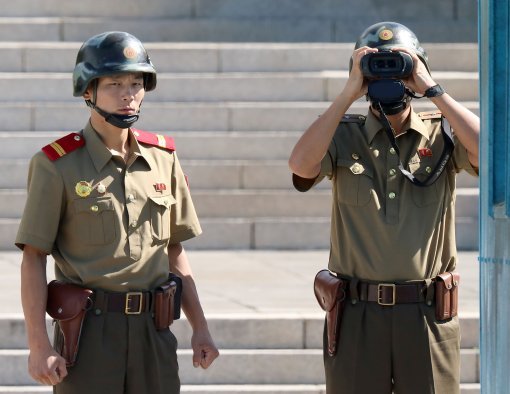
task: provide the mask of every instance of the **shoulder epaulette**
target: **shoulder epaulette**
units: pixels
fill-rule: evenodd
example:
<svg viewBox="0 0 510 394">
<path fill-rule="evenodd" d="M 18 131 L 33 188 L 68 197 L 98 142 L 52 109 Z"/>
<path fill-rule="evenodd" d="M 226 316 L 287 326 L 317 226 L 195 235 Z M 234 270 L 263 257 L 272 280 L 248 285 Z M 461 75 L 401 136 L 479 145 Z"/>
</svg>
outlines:
<svg viewBox="0 0 510 394">
<path fill-rule="evenodd" d="M 43 147 L 42 150 L 51 161 L 54 161 L 75 150 L 85 145 L 85 140 L 81 134 L 75 133 L 71 133 Z"/>
<path fill-rule="evenodd" d="M 171 137 L 163 135 L 140 130 L 136 129 L 132 129 L 133 133 L 135 137 L 139 142 L 163 148 L 170 151 L 175 151 L 175 146 L 174 139 Z"/>
<path fill-rule="evenodd" d="M 442 113 L 441 112 L 436 110 L 437 111 L 433 111 L 421 112 L 417 114 L 422 120 L 427 119 L 438 119 L 442 117 Z"/>
<path fill-rule="evenodd" d="M 345 114 L 342 118 L 341 122 L 346 123 L 364 123 L 366 119 L 366 116 L 362 115 L 354 114 Z"/>
</svg>

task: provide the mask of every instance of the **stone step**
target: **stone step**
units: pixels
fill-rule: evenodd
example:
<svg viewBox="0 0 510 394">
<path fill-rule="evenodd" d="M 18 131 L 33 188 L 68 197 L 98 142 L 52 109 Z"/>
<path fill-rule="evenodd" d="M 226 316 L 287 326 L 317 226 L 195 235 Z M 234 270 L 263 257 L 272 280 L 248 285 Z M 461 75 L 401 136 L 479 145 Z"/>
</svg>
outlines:
<svg viewBox="0 0 510 394">
<path fill-rule="evenodd" d="M 208 325 L 217 346 L 222 349 L 320 349 L 322 345 L 322 337 L 324 318 L 317 304 L 317 313 L 287 314 L 219 314 L 208 316 Z M 0 314 L 0 349 L 27 349 L 25 325 L 23 316 L 19 314 Z M 466 349 L 474 349 L 479 347 L 479 316 L 474 313 L 464 313 L 459 316 L 459 321 L 461 332 L 461 348 Z M 185 319 L 179 319 L 172 326 L 172 331 L 178 340 L 180 349 L 190 349 L 191 328 Z M 46 322 L 48 333 L 54 332 L 49 317 Z"/>
<path fill-rule="evenodd" d="M 212 73 L 247 72 L 314 72 L 330 70 L 338 70 L 347 71 L 355 42 L 349 43 L 192 43 L 148 42 L 144 44 L 149 53 L 158 73 L 195 73 L 199 72 Z M 0 56 L 3 60 L 0 66 L 0 72 L 72 72 L 81 42 L 0 42 Z M 478 72 L 478 45 L 474 43 L 424 43 L 429 59 L 431 70 L 435 73 L 440 71 L 471 72 Z"/>
<path fill-rule="evenodd" d="M 243 385 L 185 385 L 181 386 L 181 393 L 206 394 L 230 394 L 234 393 L 249 394 L 325 394 L 325 385 Z M 29 386 L 0 386 L 0 394 L 29 394 L 52 393 L 51 387 Z M 460 394 L 480 394 L 480 383 L 462 383 L 460 386 Z"/>
<path fill-rule="evenodd" d="M 30 0 L 18 0 L 4 10 L 1 14 L 6 17 L 22 16 L 99 17 L 131 17 L 138 18 L 163 17 L 180 18 L 184 17 L 193 18 L 277 18 L 281 17 L 290 18 L 306 17 L 313 18 L 333 18 L 343 20 L 361 17 L 377 16 L 382 20 L 396 20 L 407 17 L 417 15 L 424 19 L 448 19 L 467 18 L 476 9 L 476 5 L 471 2 L 462 2 L 463 7 L 455 8 L 453 0 L 445 0 L 434 8 L 425 3 L 417 1 L 397 1 L 393 7 L 381 7 L 377 0 L 359 0 L 355 6 L 349 8 L 349 16 L 345 12 L 345 5 L 329 0 L 318 0 L 311 2 L 304 0 L 281 0 L 276 4 L 270 0 L 246 0 L 242 1 L 228 0 L 174 0 L 170 2 L 163 0 L 152 0 L 145 5 L 136 0 L 110 0 L 101 7 L 84 7 L 77 2 L 72 1 L 63 3 L 58 0 L 46 0 L 39 7 L 34 7 Z"/>
<path fill-rule="evenodd" d="M 285 103 L 275 102 L 227 102 L 223 103 L 144 103 L 140 121 L 136 124 L 138 128 L 148 130 L 211 131 L 303 131 L 321 114 L 329 107 L 330 102 L 289 102 Z M 89 112 L 84 103 L 78 102 L 15 103 L 7 102 L 0 107 L 0 131 L 74 131 L 83 127 L 89 118 Z M 429 101 L 420 100 L 412 104 L 416 111 L 436 110 L 436 107 Z M 359 101 L 352 105 L 349 112 L 367 114 L 367 102 Z M 479 102 L 463 102 L 465 106 L 477 114 L 479 110 Z"/>
<path fill-rule="evenodd" d="M 178 74 L 158 73 L 158 88 L 146 95 L 145 102 L 219 102 L 232 101 L 241 102 L 245 101 L 258 102 L 333 101 L 343 88 L 348 78 L 348 71 L 315 72 L 255 73 L 250 72 L 232 73 L 182 73 Z M 72 77 L 69 73 L 14 73 L 0 73 L 0 90 L 8 92 L 1 100 L 7 102 L 38 102 L 69 101 L 82 102 L 81 98 L 72 99 L 70 92 Z M 460 101 L 478 101 L 478 72 L 434 72 L 434 79 L 453 97 Z"/>
<path fill-rule="evenodd" d="M 129 31 L 143 41 L 169 41 L 173 42 L 188 41 L 215 42 L 355 42 L 364 29 L 376 21 L 385 20 L 380 14 L 362 18 L 353 17 L 349 15 L 339 19 L 335 16 L 319 17 L 302 16 L 292 17 L 281 16 L 263 17 L 248 15 L 228 17 L 191 17 L 171 18 L 163 16 L 148 19 L 130 17 L 70 17 L 66 15 L 62 17 L 39 16 L 33 17 L 20 16 L 0 18 L 0 37 L 2 41 L 75 41 L 82 42 L 93 35 L 101 32 L 114 30 Z M 451 3 L 447 7 L 461 10 L 462 17 L 453 19 L 445 16 L 433 6 L 428 9 L 434 9 L 434 17 L 416 19 L 416 13 L 398 20 L 413 30 L 423 42 L 444 42 L 446 36 L 450 42 L 478 42 L 477 29 L 472 27 L 477 23 L 476 2 L 469 1 L 472 7 L 454 7 Z M 388 20 L 396 20 L 396 16 L 392 14 Z"/>
<path fill-rule="evenodd" d="M 189 180 L 191 189 L 195 192 L 199 190 L 210 189 L 216 190 L 221 189 L 260 189 L 293 190 L 291 173 L 286 160 L 187 160 L 179 154 L 181 165 Z M 26 185 L 30 158 L 5 159 L 0 159 L 0 196 L 3 189 L 25 189 Z M 462 171 L 457 178 L 457 187 L 478 189 L 478 179 Z M 316 189 L 331 189 L 331 182 L 325 180 L 317 185 Z"/>
<path fill-rule="evenodd" d="M 221 185 L 213 191 L 214 185 L 210 185 L 210 190 L 193 189 L 193 201 L 198 213 L 201 218 L 254 218 L 262 217 L 269 218 L 287 218 L 299 216 L 303 218 L 328 217 L 331 211 L 331 192 L 327 190 L 320 190 L 301 193 L 291 189 L 284 190 L 254 189 L 220 189 Z M 7 218 L 12 219 L 21 218 L 26 199 L 26 190 L 14 189 L 0 189 L 0 218 Z M 476 220 L 478 219 L 478 207 L 479 193 L 478 189 L 465 188 L 457 190 L 456 211 L 458 217 L 471 217 Z M 237 174 L 225 174 L 227 178 L 233 177 Z M 197 180 L 192 183 L 198 187 Z"/>
<path fill-rule="evenodd" d="M 201 218 L 200 222 L 204 233 L 196 238 L 186 241 L 186 248 L 196 250 L 243 249 L 301 250 L 326 249 L 330 246 L 329 238 L 330 234 L 330 221 L 329 217 L 312 218 L 308 217 L 270 218 Z M 469 251 L 478 250 L 478 220 L 472 217 L 456 217 L 456 242 L 458 250 Z M 15 237 L 19 224 L 19 219 L 12 219 L 0 218 L 0 250 L 17 250 L 14 244 Z"/>
<path fill-rule="evenodd" d="M 183 384 L 320 384 L 324 382 L 323 358 L 322 349 L 221 349 L 221 356 L 215 363 L 213 368 L 207 370 L 195 369 L 192 365 L 192 349 L 178 350 L 179 364 L 179 375 Z M 0 363 L 4 366 L 0 371 L 0 385 L 28 385 L 34 383 L 26 370 L 28 350 L 10 350 L 0 350 Z M 479 351 L 475 349 L 461 349 L 461 383 L 479 383 Z"/>
</svg>

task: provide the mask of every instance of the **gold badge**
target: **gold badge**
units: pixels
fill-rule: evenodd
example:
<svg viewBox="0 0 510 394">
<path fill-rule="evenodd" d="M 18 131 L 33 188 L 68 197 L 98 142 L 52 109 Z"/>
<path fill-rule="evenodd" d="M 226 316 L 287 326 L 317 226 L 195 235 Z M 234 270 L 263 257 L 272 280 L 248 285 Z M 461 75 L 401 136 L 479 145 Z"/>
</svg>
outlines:
<svg viewBox="0 0 510 394">
<path fill-rule="evenodd" d="M 75 188 L 76 194 L 81 197 L 85 197 L 89 196 L 92 190 L 92 187 L 90 183 L 85 181 L 80 181 L 76 184 Z"/>
<path fill-rule="evenodd" d="M 385 29 L 379 33 L 379 37 L 381 40 L 385 40 L 385 41 L 389 40 L 393 38 L 393 33 L 391 30 Z"/>
</svg>

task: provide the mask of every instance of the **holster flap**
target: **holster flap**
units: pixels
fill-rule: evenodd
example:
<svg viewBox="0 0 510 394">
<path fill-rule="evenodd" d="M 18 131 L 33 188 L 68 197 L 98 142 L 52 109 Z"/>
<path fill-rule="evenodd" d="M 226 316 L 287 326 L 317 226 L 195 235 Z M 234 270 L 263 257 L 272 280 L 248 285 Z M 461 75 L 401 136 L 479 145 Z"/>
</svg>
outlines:
<svg viewBox="0 0 510 394">
<path fill-rule="evenodd" d="M 53 280 L 48 284 L 47 313 L 54 319 L 62 321 L 73 319 L 75 317 L 82 311 L 91 307 L 93 291 L 89 289 L 83 288 L 76 285 L 63 282 L 57 280 Z"/>
<path fill-rule="evenodd" d="M 342 288 L 343 280 L 333 275 L 329 270 L 325 269 L 318 272 L 314 281 L 314 292 L 317 300 L 322 309 L 327 312 L 331 311 L 339 300 L 343 300 L 345 297 L 345 290 Z"/>
</svg>

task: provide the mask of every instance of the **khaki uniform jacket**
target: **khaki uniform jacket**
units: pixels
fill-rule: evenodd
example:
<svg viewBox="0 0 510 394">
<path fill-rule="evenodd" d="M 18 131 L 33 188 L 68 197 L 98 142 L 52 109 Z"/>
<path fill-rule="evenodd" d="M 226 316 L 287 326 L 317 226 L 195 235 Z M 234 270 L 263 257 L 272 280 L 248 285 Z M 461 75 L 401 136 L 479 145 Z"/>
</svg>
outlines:
<svg viewBox="0 0 510 394">
<path fill-rule="evenodd" d="M 56 263 L 56 278 L 89 287 L 113 291 L 126 291 L 152 289 L 167 278 L 169 267 L 167 247 L 198 235 L 201 231 L 186 181 L 176 154 L 171 146 L 171 138 L 130 130 L 131 154 L 127 164 L 118 156 L 113 156 L 89 123 L 80 134 L 64 137 L 64 142 L 72 147 L 68 154 L 58 143 L 49 145 L 62 157 L 52 160 L 41 151 L 32 158 L 29 169 L 27 202 L 16 239 L 16 245 L 21 248 L 28 244 L 53 256 Z M 159 142 L 161 147 L 139 142 L 136 135 L 141 133 Z M 73 146 L 72 138 L 80 147 Z"/>
<path fill-rule="evenodd" d="M 357 115 L 345 118 L 336 131 L 328 151 L 321 163 L 321 171 L 315 185 L 327 176 L 333 183 L 333 199 L 331 229 L 331 248 L 329 269 L 345 276 L 377 281 L 404 281 L 431 278 L 440 273 L 454 270 L 456 265 L 455 216 L 456 174 L 463 169 L 476 176 L 477 172 L 470 164 L 466 150 L 455 138 L 455 149 L 443 173 L 435 183 L 427 187 L 415 186 L 402 175 L 398 168 L 398 158 L 379 120 L 370 112 L 367 117 Z M 435 167 L 444 148 L 444 141 L 441 131 L 441 115 L 428 113 L 418 115 L 412 111 L 406 132 L 396 137 L 404 167 L 423 181 Z M 296 187 L 304 192 L 297 181 Z"/>
</svg>

